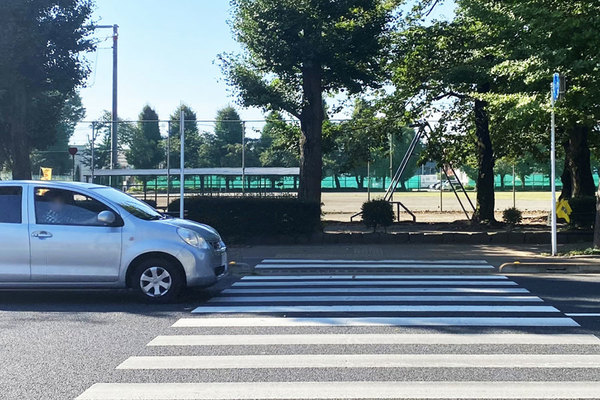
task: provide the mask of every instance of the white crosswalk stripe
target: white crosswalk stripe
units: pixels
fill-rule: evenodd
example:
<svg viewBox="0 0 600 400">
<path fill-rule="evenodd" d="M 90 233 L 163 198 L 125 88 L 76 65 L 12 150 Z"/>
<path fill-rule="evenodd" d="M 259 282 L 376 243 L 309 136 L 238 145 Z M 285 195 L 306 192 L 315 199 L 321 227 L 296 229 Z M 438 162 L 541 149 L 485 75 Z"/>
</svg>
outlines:
<svg viewBox="0 0 600 400">
<path fill-rule="evenodd" d="M 446 269 L 450 266 L 485 270 L 492 267 L 481 261 L 451 261 L 384 260 L 370 263 L 364 261 L 272 259 L 263 261 L 264 270 L 288 264 L 290 270 L 312 270 L 308 274 L 248 276 L 193 310 L 190 317 L 180 319 L 172 325 L 173 333 L 159 336 L 148 343 L 147 352 L 121 361 L 116 370 L 124 374 L 139 371 L 150 380 L 131 382 L 97 383 L 80 396 L 79 400 L 132 399 L 208 399 L 219 400 L 242 399 L 497 399 L 587 399 L 598 398 L 600 383 L 598 379 L 574 381 L 567 371 L 588 371 L 588 378 L 600 369 L 600 339 L 593 335 L 571 330 L 579 326 L 575 321 L 506 277 L 498 275 L 422 274 L 418 275 L 336 274 L 319 275 L 307 265 L 326 265 L 345 269 L 353 265 L 366 269 L 390 265 Z M 485 371 L 525 371 L 540 371 L 538 380 L 495 379 Z M 392 379 L 414 369 L 426 380 Z M 165 381 L 162 375 L 168 371 L 172 374 L 184 374 L 180 381 Z M 522 346 L 539 350 L 521 353 Z M 349 381 L 349 371 L 358 377 Z M 459 370 L 461 379 L 452 380 Z M 328 378 L 318 379 L 326 371 Z M 259 372 L 278 371 L 265 375 Z"/>
</svg>

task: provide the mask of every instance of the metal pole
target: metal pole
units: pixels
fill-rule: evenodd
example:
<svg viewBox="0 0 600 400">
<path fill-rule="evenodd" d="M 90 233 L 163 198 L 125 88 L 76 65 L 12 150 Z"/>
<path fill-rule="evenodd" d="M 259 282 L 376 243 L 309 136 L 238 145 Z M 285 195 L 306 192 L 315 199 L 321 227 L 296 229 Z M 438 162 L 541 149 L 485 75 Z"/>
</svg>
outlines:
<svg viewBox="0 0 600 400">
<path fill-rule="evenodd" d="M 114 24 L 113 27 L 113 71 L 112 94 L 112 118 L 111 141 L 111 169 L 116 169 L 118 162 L 118 118 L 117 101 L 118 63 L 118 25 Z"/>
<path fill-rule="evenodd" d="M 551 215 L 551 236 L 552 256 L 557 256 L 557 226 L 556 203 L 555 171 L 555 108 L 554 91 L 554 87 L 551 91 L 551 108 L 552 106 L 551 115 L 551 152 L 550 156 L 551 160 L 551 190 L 552 194 Z M 552 85 L 553 88 L 554 83 Z"/>
<path fill-rule="evenodd" d="M 91 182 L 94 183 L 95 169 L 95 134 L 96 136 L 95 127 L 95 122 L 92 122 L 92 126 L 91 147 Z"/>
<path fill-rule="evenodd" d="M 73 166 L 72 179 L 74 183 L 76 180 L 75 162 L 75 154 L 73 154 L 72 157 L 72 164 Z"/>
<path fill-rule="evenodd" d="M 167 212 L 169 211 L 170 199 L 170 149 L 171 151 L 170 144 L 170 137 L 171 121 L 168 121 L 167 124 L 167 162 L 166 166 L 167 168 Z"/>
<path fill-rule="evenodd" d="M 440 212 L 443 212 L 443 172 L 443 165 L 440 169 Z"/>
<path fill-rule="evenodd" d="M 241 161 L 242 173 L 242 192 L 244 195 L 245 191 L 245 134 L 246 126 L 245 122 L 242 122 L 242 157 Z"/>
<path fill-rule="evenodd" d="M 516 198 L 515 179 L 515 166 L 513 163 L 512 170 L 512 182 L 513 200 L 513 208 L 516 208 Z"/>
<path fill-rule="evenodd" d="M 182 109 L 180 113 L 180 166 L 180 218 L 183 219 L 184 217 L 184 185 L 185 175 L 184 171 L 185 165 L 185 157 L 184 153 L 185 147 L 185 137 L 184 132 L 185 119 L 184 110 Z"/>
<path fill-rule="evenodd" d="M 368 160 L 367 165 L 367 183 L 368 201 L 372 200 L 371 199 L 370 192 L 370 160 Z"/>
<path fill-rule="evenodd" d="M 389 162 L 390 182 L 390 186 L 393 178 L 393 136 L 391 132 L 390 131 L 389 138 L 389 144 L 390 148 L 389 153 Z M 390 198 L 391 201 L 393 201 L 393 191 Z"/>
</svg>

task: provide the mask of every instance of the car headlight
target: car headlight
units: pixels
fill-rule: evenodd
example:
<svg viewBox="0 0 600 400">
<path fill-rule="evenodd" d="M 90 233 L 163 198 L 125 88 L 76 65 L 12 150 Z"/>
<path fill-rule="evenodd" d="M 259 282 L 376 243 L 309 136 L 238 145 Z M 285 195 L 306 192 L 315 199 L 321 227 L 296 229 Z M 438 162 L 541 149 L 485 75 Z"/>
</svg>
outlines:
<svg viewBox="0 0 600 400">
<path fill-rule="evenodd" d="M 203 249 L 209 248 L 209 246 L 205 239 L 200 236 L 199 234 L 192 230 L 185 228 L 177 228 L 177 232 L 181 239 L 186 243 L 191 246 Z"/>
</svg>

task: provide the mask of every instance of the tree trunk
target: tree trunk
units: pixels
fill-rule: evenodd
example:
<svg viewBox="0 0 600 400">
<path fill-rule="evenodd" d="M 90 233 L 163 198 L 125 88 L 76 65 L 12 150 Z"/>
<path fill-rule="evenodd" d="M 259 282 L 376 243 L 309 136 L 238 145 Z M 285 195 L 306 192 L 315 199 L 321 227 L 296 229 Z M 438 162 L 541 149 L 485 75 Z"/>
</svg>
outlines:
<svg viewBox="0 0 600 400">
<path fill-rule="evenodd" d="M 595 196 L 596 189 L 592 174 L 590 160 L 590 152 L 588 143 L 589 127 L 584 125 L 576 125 L 570 133 L 569 140 L 570 165 L 572 180 L 572 197 Z"/>
<path fill-rule="evenodd" d="M 300 143 L 301 152 L 300 157 L 300 179 L 298 196 L 301 200 L 321 203 L 322 159 L 322 127 L 324 116 L 322 93 L 321 71 L 320 66 L 310 66 L 306 65 L 303 69 L 303 95 L 305 104 L 302 111 L 300 120 L 302 133 Z"/>
<path fill-rule="evenodd" d="M 473 218 L 474 222 L 495 222 L 494 211 L 495 206 L 494 191 L 494 160 L 492 144 L 489 129 L 489 118 L 486 110 L 487 102 L 476 99 L 474 108 L 477 143 L 478 173 L 476 181 L 477 199 L 477 208 Z M 485 93 L 489 92 L 489 84 L 483 84 L 478 87 L 478 93 Z"/>
<path fill-rule="evenodd" d="M 357 183 L 357 188 L 359 189 L 363 189 L 364 187 L 364 177 L 361 176 L 357 174 L 356 176 L 355 174 L 355 179 Z"/>
<path fill-rule="evenodd" d="M 562 145 L 564 149 L 565 153 L 564 166 L 562 176 L 561 174 L 562 190 L 558 200 L 567 199 L 571 199 L 573 190 L 572 185 L 572 179 L 570 155 L 569 146 L 569 142 L 565 141 Z"/>
<path fill-rule="evenodd" d="M 340 189 L 341 188 L 340 179 L 339 181 L 339 176 L 336 174 L 334 174 L 333 177 L 334 177 L 335 185 L 336 189 Z"/>
<path fill-rule="evenodd" d="M 501 188 L 503 191 L 505 188 L 505 179 L 506 175 L 504 174 L 500 174 L 500 178 Z"/>
</svg>

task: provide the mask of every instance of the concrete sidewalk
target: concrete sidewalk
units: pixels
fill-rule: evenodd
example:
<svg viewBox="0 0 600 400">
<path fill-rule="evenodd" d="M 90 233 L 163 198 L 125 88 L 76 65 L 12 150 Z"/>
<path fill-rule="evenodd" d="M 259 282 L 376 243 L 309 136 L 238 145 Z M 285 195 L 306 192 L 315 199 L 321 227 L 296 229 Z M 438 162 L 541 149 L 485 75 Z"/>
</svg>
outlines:
<svg viewBox="0 0 600 400">
<path fill-rule="evenodd" d="M 549 245 L 502 245 L 458 244 L 376 244 L 355 245 L 334 244 L 330 245 L 291 245 L 269 246 L 232 246 L 229 250 L 229 260 L 254 266 L 265 258 L 330 259 L 365 260 L 399 259 L 422 260 L 484 260 L 497 268 L 506 263 L 513 263 L 517 261 L 523 263 L 533 262 L 551 264 L 558 263 L 583 265 L 591 268 L 597 267 L 600 274 L 600 258 L 568 257 L 552 257 L 539 255 L 550 251 Z"/>
</svg>

